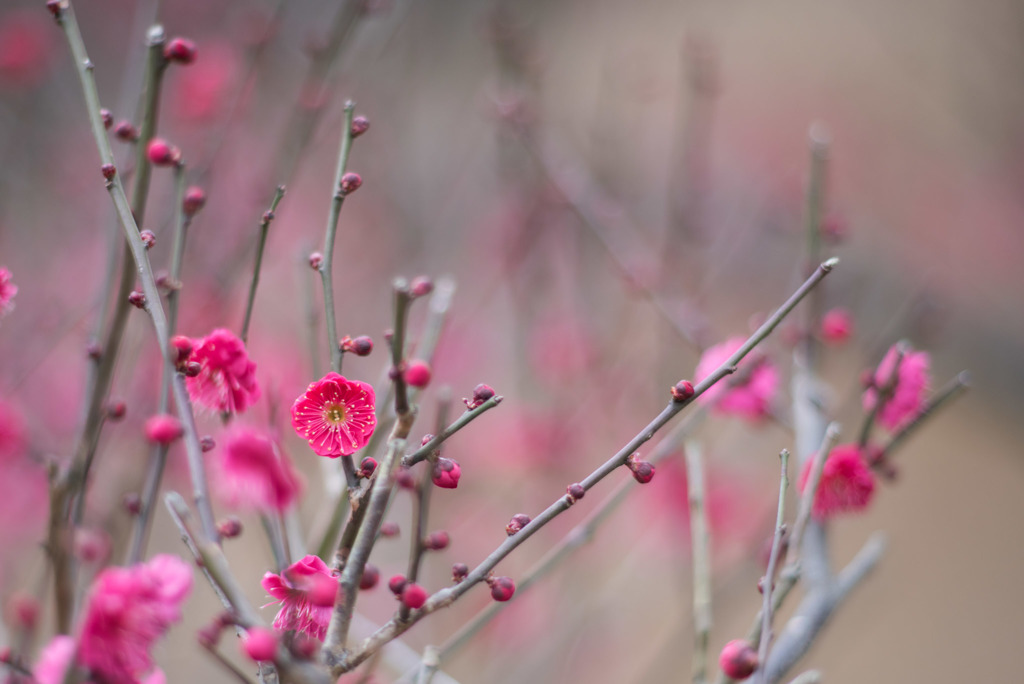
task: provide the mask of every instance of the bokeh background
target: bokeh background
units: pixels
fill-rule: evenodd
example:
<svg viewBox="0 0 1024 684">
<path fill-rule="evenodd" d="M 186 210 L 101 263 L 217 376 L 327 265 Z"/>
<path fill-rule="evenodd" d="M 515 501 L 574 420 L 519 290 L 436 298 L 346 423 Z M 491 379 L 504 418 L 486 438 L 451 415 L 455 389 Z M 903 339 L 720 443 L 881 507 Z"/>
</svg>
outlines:
<svg viewBox="0 0 1024 684">
<path fill-rule="evenodd" d="M 378 353 L 346 362 L 346 373 L 373 383 L 383 377 L 382 331 L 390 326 L 390 282 L 395 275 L 451 275 L 459 285 L 415 434 L 432 429 L 438 387 L 448 385 L 457 399 L 487 381 L 506 401 L 452 442 L 447 453 L 463 464 L 459 490 L 437 494 L 430 527 L 449 530 L 453 545 L 428 560 L 426 586 L 440 588 L 455 560 L 474 564 L 499 543 L 512 513 L 535 513 L 601 462 L 655 414 L 675 380 L 691 376 L 699 354 L 667 317 L 706 345 L 742 332 L 786 297 L 805 269 L 802 224 L 812 122 L 831 138 L 826 214 L 832 237 L 825 249 L 843 260 L 823 288 L 824 303 L 852 310 L 857 326 L 850 344 L 827 350 L 823 370 L 835 389 L 830 408 L 851 436 L 860 424 L 859 377 L 893 341 L 904 337 L 932 354 L 936 387 L 965 367 L 973 372 L 973 390 L 918 434 L 899 456 L 900 475 L 864 515 L 832 525 L 836 563 L 849 559 L 873 530 L 885 529 L 891 543 L 882 564 L 829 625 L 803 664 L 823 669 L 828 682 L 1014 680 L 1024 619 L 1022 410 L 1024 253 L 1023 3 L 962 0 L 718 2 L 500 2 L 369 0 L 329 72 L 322 97 L 302 83 L 340 5 L 328 1 L 180 0 L 161 3 L 93 0 L 75 5 L 105 104 L 118 119 L 132 118 L 141 75 L 144 30 L 153 17 L 199 44 L 198 61 L 168 71 L 158 130 L 183 149 L 191 180 L 207 189 L 209 202 L 192 227 L 186 261 L 180 331 L 191 336 L 240 326 L 259 219 L 278 182 L 288 186 L 271 231 L 250 343 L 265 398 L 244 420 L 277 429 L 308 483 L 300 518 L 315 530 L 326 509 L 320 465 L 287 425 L 287 407 L 326 362 L 322 323 L 312 331 L 320 359 L 310 362 L 308 310 L 321 311 L 319 284 L 305 260 L 322 242 L 345 98 L 372 122 L 349 161 L 365 185 L 344 204 L 335 266 L 340 334 L 375 336 Z M 19 287 L 15 310 L 0 323 L 0 397 L 26 418 L 34 459 L 67 457 L 79 419 L 86 369 L 84 354 L 116 230 L 68 50 L 40 1 L 0 1 L 0 259 Z M 461 682 L 659 682 L 685 679 L 690 670 L 690 576 L 683 467 L 669 463 L 578 553 L 542 585 L 519 597 L 445 669 Z M 793 442 L 784 425 L 714 418 L 698 433 L 710 468 L 715 559 L 713 651 L 745 631 L 760 602 L 758 551 L 772 526 L 778 450 Z M 158 368 L 148 320 L 133 314 L 113 394 L 128 399 L 128 418 L 106 430 L 86 521 L 112 535 L 116 563 L 130 525 L 118 502 L 140 485 L 146 454 L 140 423 L 155 409 Z M 46 515 L 42 470 L 3 485 L 1 596 L 39 585 L 45 563 L 38 541 Z M 193 642 L 217 607 L 200 578 L 186 618 L 157 652 L 170 681 L 231 681 Z M 257 581 L 273 562 L 254 519 L 227 548 L 235 570 L 258 605 L 264 597 Z M 604 496 L 599 490 L 499 567 L 517 578 Z M 481 589 L 406 635 L 412 649 L 441 642 L 488 600 Z M 146 226 L 158 235 L 153 262 L 168 267 L 172 174 L 156 171 Z M 386 578 L 405 566 L 405 538 L 380 544 L 373 559 Z M 360 611 L 379 624 L 395 607 L 383 585 L 360 600 Z M 280 141 L 298 135 L 295 115 L 316 121 L 293 170 Z M 151 551 L 183 551 L 167 515 L 159 512 Z M 766 348 L 786 368 L 792 327 L 771 338 Z M 187 488 L 185 465 L 174 461 L 166 485 Z M 407 527 L 409 503 L 399 498 L 391 517 Z M 377 681 L 390 681 L 395 671 L 383 662 Z M 206 416 L 204 430 L 217 434 L 217 418 Z M 115 142 L 126 165 L 133 152 Z"/>
</svg>

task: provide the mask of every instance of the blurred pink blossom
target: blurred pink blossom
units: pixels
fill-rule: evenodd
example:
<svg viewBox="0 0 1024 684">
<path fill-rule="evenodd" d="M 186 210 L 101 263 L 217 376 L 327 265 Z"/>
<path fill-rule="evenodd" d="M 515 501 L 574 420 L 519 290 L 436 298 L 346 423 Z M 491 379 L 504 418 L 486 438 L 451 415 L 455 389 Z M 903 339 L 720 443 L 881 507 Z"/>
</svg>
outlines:
<svg viewBox="0 0 1024 684">
<path fill-rule="evenodd" d="M 53 54 L 52 43 L 52 30 L 42 13 L 26 10 L 16 10 L 4 14 L 0 19 L 0 84 L 7 84 L 17 87 L 28 87 L 39 83 L 46 75 Z"/>
<path fill-rule="evenodd" d="M 231 508 L 264 511 L 284 511 L 297 499 L 303 488 L 301 477 L 273 439 L 249 427 L 238 427 L 221 438 L 222 447 L 216 450 L 212 463 L 213 471 L 212 483 L 220 498 Z"/>
<path fill-rule="evenodd" d="M 181 606 L 192 587 L 192 572 L 190 566 L 176 556 L 157 555 L 150 562 L 127 567 L 110 567 L 101 572 L 96 578 L 91 589 L 80 631 L 78 660 L 105 681 L 114 684 L 132 684 L 153 668 L 151 650 L 157 640 L 164 635 L 171 625 L 181 619 Z"/>
<path fill-rule="evenodd" d="M 878 413 L 877 420 L 890 431 L 897 430 L 916 417 L 921 411 L 930 379 L 930 358 L 927 352 L 918 352 L 907 348 L 898 367 L 896 382 L 890 397 L 885 400 Z M 863 394 L 863 406 L 866 412 L 873 410 L 878 400 L 879 388 L 885 388 L 891 382 L 897 356 L 897 345 L 890 348 L 874 373 L 871 386 Z"/>
<path fill-rule="evenodd" d="M 308 555 L 303 559 L 293 564 L 280 574 L 266 573 L 261 583 L 263 587 L 275 600 L 266 605 L 280 603 L 281 607 L 273 623 L 273 627 L 280 631 L 294 630 L 323 641 L 330 619 L 333 602 L 333 593 L 324 591 L 327 581 L 336 589 L 337 581 L 326 564 L 318 556 Z"/>
<path fill-rule="evenodd" d="M 375 405 L 375 393 L 373 387 L 361 381 L 349 380 L 338 374 L 331 372 L 318 381 L 310 384 L 305 393 L 296 399 L 291 410 L 293 427 L 298 435 L 309 442 L 310 446 L 318 455 L 336 458 L 342 455 L 350 455 L 367 444 L 376 426 Z"/>
<path fill-rule="evenodd" d="M 862 457 L 857 444 L 845 444 L 833 448 L 823 467 L 821 479 L 813 507 L 813 515 L 819 519 L 827 519 L 837 514 L 862 510 L 870 503 L 874 492 L 874 476 Z M 802 470 L 798 484 L 801 493 L 806 486 L 814 459 L 808 459 Z"/>
<path fill-rule="evenodd" d="M 66 635 L 57 635 L 41 651 L 38 662 L 33 670 L 33 677 L 40 684 L 60 684 L 64 682 L 66 673 L 74 655 L 76 647 L 74 639 Z"/>
<path fill-rule="evenodd" d="M 4 316 L 14 309 L 13 299 L 18 291 L 18 286 L 11 282 L 12 276 L 11 272 L 5 267 L 0 267 L 0 317 Z"/>
<path fill-rule="evenodd" d="M 243 342 L 227 329 L 220 328 L 213 331 L 207 337 L 194 341 L 190 362 L 198 362 L 201 367 L 199 374 L 185 380 L 191 399 L 201 406 L 224 413 L 242 413 L 260 398 L 260 390 L 255 377 L 256 364 L 250 360 Z"/>
<path fill-rule="evenodd" d="M 721 380 L 701 395 L 700 401 L 712 402 L 715 411 L 750 419 L 760 419 L 768 413 L 779 384 L 778 370 L 764 355 L 753 358 L 749 354 L 738 366 L 738 372 Z M 710 375 L 744 344 L 745 338 L 738 335 L 707 349 L 701 357 L 694 374 L 698 383 Z"/>
</svg>

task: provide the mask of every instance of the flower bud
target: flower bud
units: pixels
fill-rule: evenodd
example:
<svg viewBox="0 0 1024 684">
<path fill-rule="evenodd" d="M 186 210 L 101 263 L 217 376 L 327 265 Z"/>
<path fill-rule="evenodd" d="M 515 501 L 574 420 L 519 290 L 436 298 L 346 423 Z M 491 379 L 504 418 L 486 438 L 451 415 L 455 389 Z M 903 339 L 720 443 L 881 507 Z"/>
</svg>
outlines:
<svg viewBox="0 0 1024 684">
<path fill-rule="evenodd" d="M 130 293 L 128 299 L 129 303 L 137 308 L 142 309 L 146 307 L 146 298 L 143 292 L 135 290 Z"/>
<path fill-rule="evenodd" d="M 346 336 L 340 341 L 339 346 L 343 352 L 352 353 L 357 356 L 364 357 L 369 355 L 373 349 L 373 340 L 368 336 L 361 336 L 354 338 Z"/>
<path fill-rule="evenodd" d="M 200 438 L 200 443 L 201 451 L 204 453 L 208 452 L 214 449 L 216 445 L 215 441 L 213 437 L 209 435 L 205 435 Z"/>
<path fill-rule="evenodd" d="M 126 413 L 126 404 L 123 400 L 113 399 L 107 403 L 106 410 L 107 420 L 116 421 L 123 419 Z"/>
<path fill-rule="evenodd" d="M 568 486 L 566 491 L 569 499 L 569 503 L 572 504 L 584 497 L 586 491 L 584 487 L 581 483 L 573 483 Z"/>
<path fill-rule="evenodd" d="M 404 587 L 401 593 L 401 602 L 407 607 L 411 609 L 418 609 L 424 605 L 428 596 L 426 590 L 418 584 L 412 583 L 407 583 Z"/>
<path fill-rule="evenodd" d="M 379 582 L 379 570 L 375 565 L 367 563 L 364 568 L 359 584 L 359 588 L 362 590 L 369 590 L 374 588 Z"/>
<path fill-rule="evenodd" d="M 351 127 L 351 137 L 354 139 L 362 135 L 369 129 L 370 125 L 368 119 L 362 116 L 358 116 L 353 119 Z"/>
<path fill-rule="evenodd" d="M 206 193 L 200 186 L 190 186 L 186 191 L 183 200 L 183 208 L 184 214 L 188 217 L 192 217 L 202 209 L 206 202 Z"/>
<path fill-rule="evenodd" d="M 181 153 L 179 149 L 161 138 L 153 138 L 149 143 L 147 150 L 147 156 L 150 162 L 158 166 L 168 166 L 178 164 L 181 160 Z"/>
<path fill-rule="evenodd" d="M 277 638 L 274 632 L 266 628 L 258 627 L 250 627 L 245 638 L 240 642 L 243 653 L 255 662 L 274 660 L 277 648 Z"/>
<path fill-rule="evenodd" d="M 463 563 L 455 563 L 452 567 L 452 580 L 457 583 L 460 582 L 468 576 L 469 570 L 467 565 Z"/>
<path fill-rule="evenodd" d="M 140 496 L 136 493 L 132 492 L 124 495 L 122 499 L 122 505 L 127 513 L 134 516 L 140 514 L 142 509 L 142 504 Z"/>
<path fill-rule="evenodd" d="M 495 601 L 504 602 L 509 600 L 513 597 L 515 590 L 515 585 L 512 579 L 508 577 L 503 576 L 496 578 L 489 582 L 491 590 L 491 596 Z"/>
<path fill-rule="evenodd" d="M 399 574 L 391 577 L 388 584 L 389 590 L 397 596 L 400 596 L 408 583 L 408 581 L 404 575 Z"/>
<path fill-rule="evenodd" d="M 128 120 L 121 120 L 114 128 L 114 134 L 117 139 L 123 142 L 136 142 L 139 137 L 139 132 Z"/>
<path fill-rule="evenodd" d="M 472 410 L 478 407 L 495 396 L 495 390 L 490 386 L 482 383 L 477 385 L 474 389 L 473 395 L 471 399 L 462 399 L 468 410 Z"/>
<path fill-rule="evenodd" d="M 406 383 L 413 387 L 423 389 L 429 384 L 432 375 L 430 367 L 425 361 L 415 359 L 408 362 L 404 372 L 404 376 Z"/>
<path fill-rule="evenodd" d="M 392 521 L 387 521 L 382 524 L 380 528 L 380 536 L 387 538 L 394 537 L 400 535 L 400 528 L 398 524 Z"/>
<path fill-rule="evenodd" d="M 197 53 L 197 48 L 194 42 L 186 38 L 176 37 L 168 41 L 165 47 L 164 54 L 165 58 L 169 61 L 184 65 L 192 64 L 195 61 Z"/>
<path fill-rule="evenodd" d="M 413 279 L 410 284 L 410 294 L 414 297 L 422 297 L 430 294 L 434 290 L 434 285 L 431 279 L 425 276 L 420 276 Z"/>
<path fill-rule="evenodd" d="M 323 263 L 323 257 L 322 253 L 318 252 L 312 252 L 309 257 L 308 261 L 310 266 L 314 270 L 319 270 Z"/>
<path fill-rule="evenodd" d="M 112 164 L 103 164 L 101 167 L 101 172 L 103 176 L 107 181 L 111 181 L 115 177 L 116 173 L 116 167 Z"/>
<path fill-rule="evenodd" d="M 151 442 L 166 445 L 170 444 L 181 437 L 184 433 L 181 423 L 176 417 L 166 414 L 160 414 L 149 417 L 145 422 L 144 431 L 147 439 Z"/>
<path fill-rule="evenodd" d="M 681 380 L 670 390 L 673 398 L 673 402 L 679 403 L 690 399 L 694 394 L 694 388 L 691 382 L 687 380 Z"/>
<path fill-rule="evenodd" d="M 362 180 L 359 174 L 352 172 L 348 172 L 343 175 L 340 182 L 340 191 L 343 195 L 347 195 L 359 189 L 362 184 Z"/>
<path fill-rule="evenodd" d="M 757 653 L 749 643 L 744 640 L 734 640 L 727 643 L 720 653 L 719 664 L 724 674 L 733 679 L 742 680 L 750 676 L 758 667 Z"/>
<path fill-rule="evenodd" d="M 505 529 L 508 536 L 513 536 L 531 522 L 530 516 L 520 513 L 513 516 L 508 524 L 507 524 Z"/>
<path fill-rule="evenodd" d="M 113 116 L 109 109 L 104 108 L 100 108 L 100 114 L 101 118 L 104 128 L 108 130 L 112 127 L 113 123 Z"/>
<path fill-rule="evenodd" d="M 368 479 L 373 475 L 378 465 L 377 461 L 371 457 L 364 457 L 361 462 L 358 474 L 360 477 Z"/>
<path fill-rule="evenodd" d="M 459 465 L 456 461 L 443 457 L 439 457 L 434 467 L 432 475 L 432 480 L 435 485 L 442 488 L 453 489 L 457 487 L 461 474 L 461 470 Z"/>
<path fill-rule="evenodd" d="M 218 532 L 221 537 L 228 539 L 237 537 L 243 532 L 243 526 L 239 518 L 235 516 L 231 516 L 219 522 L 217 526 Z"/>
<path fill-rule="evenodd" d="M 446 531 L 440 530 L 430 533 L 424 541 L 424 548 L 428 550 L 433 550 L 438 551 L 443 550 L 449 546 L 450 542 L 450 536 Z"/>
<path fill-rule="evenodd" d="M 655 466 L 649 462 L 639 461 L 634 464 L 631 468 L 633 475 L 637 482 L 644 484 L 649 483 L 653 478 L 655 474 Z"/>
<path fill-rule="evenodd" d="M 139 234 L 140 238 L 147 250 L 152 248 L 156 244 L 156 239 L 155 235 L 152 231 L 148 230 L 142 230 Z"/>
</svg>

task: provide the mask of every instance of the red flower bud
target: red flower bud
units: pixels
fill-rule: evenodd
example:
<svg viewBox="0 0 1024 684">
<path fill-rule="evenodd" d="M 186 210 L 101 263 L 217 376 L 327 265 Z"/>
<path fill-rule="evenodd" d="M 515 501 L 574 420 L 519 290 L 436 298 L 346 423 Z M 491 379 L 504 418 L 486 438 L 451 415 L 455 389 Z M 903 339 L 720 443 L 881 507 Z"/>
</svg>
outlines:
<svg viewBox="0 0 1024 684">
<path fill-rule="evenodd" d="M 584 487 L 581 483 L 572 483 L 566 489 L 570 504 L 574 503 L 584 497 L 586 491 Z"/>
<path fill-rule="evenodd" d="M 219 522 L 217 528 L 221 537 L 228 539 L 237 537 L 243 532 L 243 526 L 238 517 L 231 516 Z"/>
<path fill-rule="evenodd" d="M 463 563 L 455 563 L 452 567 L 452 575 L 453 581 L 457 583 L 460 582 L 468 576 L 469 570 L 467 565 Z"/>
<path fill-rule="evenodd" d="M 184 65 L 192 64 L 195 60 L 197 55 L 197 48 L 194 42 L 186 38 L 176 37 L 167 42 L 164 52 L 165 58 L 169 61 Z"/>
<path fill-rule="evenodd" d="M 149 229 L 140 231 L 140 238 L 147 250 L 152 248 L 156 244 L 156 239 L 155 234 L 151 231 Z"/>
<path fill-rule="evenodd" d="M 442 488 L 453 489 L 457 487 L 461 474 L 461 470 L 459 465 L 456 461 L 443 457 L 439 457 L 434 467 L 432 475 L 432 480 L 435 485 Z"/>
<path fill-rule="evenodd" d="M 151 163 L 158 166 L 168 166 L 178 164 L 181 160 L 181 153 L 179 149 L 161 138 L 153 138 L 149 143 L 147 150 L 147 156 Z"/>
<path fill-rule="evenodd" d="M 126 403 L 122 400 L 116 400 L 116 399 L 108 402 L 106 409 L 106 413 L 108 420 L 115 421 L 121 420 L 126 415 Z"/>
<path fill-rule="evenodd" d="M 431 532 L 424 542 L 424 547 L 429 550 L 433 550 L 437 551 L 442 550 L 448 547 L 450 543 L 450 535 L 445 531 L 441 530 L 439 531 Z"/>
<path fill-rule="evenodd" d="M 370 125 L 369 120 L 362 116 L 358 116 L 353 119 L 351 127 L 351 137 L 354 139 L 362 135 L 369 129 Z"/>
<path fill-rule="evenodd" d="M 323 261 L 323 255 L 319 252 L 312 252 L 309 257 L 309 263 L 310 267 L 314 270 L 318 270 L 321 268 Z"/>
<path fill-rule="evenodd" d="M 380 530 L 381 536 L 388 538 L 398 536 L 400 532 L 400 528 L 398 524 L 392 521 L 387 521 L 382 524 Z"/>
<path fill-rule="evenodd" d="M 273 631 L 262 627 L 250 627 L 245 638 L 241 642 L 242 652 L 252 660 L 256 662 L 274 660 L 277 648 L 277 637 Z"/>
<path fill-rule="evenodd" d="M 144 431 L 147 439 L 151 442 L 168 445 L 175 441 L 183 435 L 184 431 L 180 422 L 176 417 L 166 414 L 160 414 L 149 417 L 145 422 Z"/>
<path fill-rule="evenodd" d="M 191 186 L 186 191 L 183 200 L 183 208 L 184 214 L 188 217 L 192 217 L 202 209 L 206 202 L 206 193 L 200 186 Z"/>
<path fill-rule="evenodd" d="M 724 674 L 733 679 L 742 680 L 750 676 L 758 667 L 757 653 L 750 644 L 743 640 L 734 640 L 727 643 L 721 652 L 719 659 L 720 666 Z"/>
<path fill-rule="evenodd" d="M 146 305 L 146 298 L 143 292 L 136 290 L 131 292 L 128 299 L 130 304 L 142 310 Z"/>
<path fill-rule="evenodd" d="M 360 579 L 359 586 L 360 590 L 368 590 L 374 588 L 379 582 L 379 570 L 375 565 L 367 563 L 364 567 L 363 573 Z"/>
<path fill-rule="evenodd" d="M 117 139 L 123 142 L 136 142 L 139 137 L 139 132 L 128 120 L 121 120 L 114 128 L 114 134 Z"/>
<path fill-rule="evenodd" d="M 361 462 L 358 475 L 367 479 L 371 477 L 375 471 L 378 465 L 377 461 L 371 457 L 364 457 Z"/>
<path fill-rule="evenodd" d="M 359 174 L 352 172 L 348 172 L 343 175 L 340 182 L 340 191 L 345 195 L 349 194 L 359 189 L 362 184 L 362 179 Z"/>
<path fill-rule="evenodd" d="M 508 536 L 513 536 L 531 522 L 530 516 L 520 513 L 513 516 L 510 521 L 506 526 L 506 532 Z"/>
<path fill-rule="evenodd" d="M 208 452 L 215 448 L 216 444 L 214 438 L 209 435 L 205 435 L 200 439 L 200 443 L 201 451 L 204 453 Z"/>
<path fill-rule="evenodd" d="M 408 582 L 405 576 L 398 574 L 400 575 L 395 575 L 390 578 L 388 585 L 390 591 L 397 596 L 401 595 Z"/>
<path fill-rule="evenodd" d="M 101 167 L 101 172 L 104 178 L 108 181 L 112 180 L 116 174 L 116 167 L 112 164 L 103 164 Z"/>
<path fill-rule="evenodd" d="M 489 582 L 491 590 L 491 595 L 493 599 L 500 602 L 504 602 L 509 600 L 513 597 L 515 590 L 515 585 L 512 579 L 508 577 L 503 576 L 496 578 Z"/>
<path fill-rule="evenodd" d="M 113 116 L 109 109 L 104 108 L 100 108 L 100 113 L 101 119 L 105 129 L 109 130 L 113 124 Z"/>
<path fill-rule="evenodd" d="M 411 609 L 417 609 L 423 606 L 427 599 L 428 595 L 425 589 L 419 585 L 414 583 L 407 583 L 404 587 L 401 594 L 401 602 L 407 607 Z"/>
<path fill-rule="evenodd" d="M 691 382 L 687 380 L 680 380 L 671 390 L 672 396 L 674 402 L 683 402 L 694 396 L 694 388 Z"/>
<path fill-rule="evenodd" d="M 406 383 L 415 388 L 424 388 L 429 384 L 432 375 L 430 367 L 425 361 L 415 359 L 408 362 L 404 372 L 404 376 Z"/>
<path fill-rule="evenodd" d="M 434 285 L 431 279 L 425 276 L 420 276 L 413 279 L 410 284 L 410 294 L 414 297 L 420 297 L 428 295 L 433 291 Z"/>
</svg>

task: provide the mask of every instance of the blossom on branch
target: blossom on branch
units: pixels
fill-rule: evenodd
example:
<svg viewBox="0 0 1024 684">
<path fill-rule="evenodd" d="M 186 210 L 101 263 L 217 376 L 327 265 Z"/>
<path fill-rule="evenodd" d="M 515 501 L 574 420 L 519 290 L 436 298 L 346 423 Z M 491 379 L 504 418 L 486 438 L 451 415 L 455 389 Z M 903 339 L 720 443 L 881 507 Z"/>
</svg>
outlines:
<svg viewBox="0 0 1024 684">
<path fill-rule="evenodd" d="M 845 444 L 833 448 L 823 466 L 821 478 L 815 497 L 812 512 L 816 519 L 823 520 L 841 513 L 863 510 L 871 502 L 875 485 L 874 475 L 861 455 L 861 451 L 856 444 Z M 802 493 L 807 484 L 814 459 L 810 457 L 805 464 L 799 480 L 799 489 Z"/>
<path fill-rule="evenodd" d="M 0 267 L 0 317 L 4 316 L 14 309 L 14 305 L 12 300 L 18 291 L 18 286 L 11 282 L 12 274 L 6 267 Z"/>
<path fill-rule="evenodd" d="M 866 389 L 863 396 L 863 406 L 866 411 L 872 411 L 878 402 L 880 393 L 886 393 L 877 415 L 878 421 L 891 432 L 899 429 L 918 416 L 925 402 L 925 396 L 930 380 L 930 358 L 928 352 L 920 352 L 907 349 L 903 354 L 894 379 L 893 374 L 898 354 L 897 344 L 888 350 L 871 379 L 871 386 Z M 891 386 L 891 393 L 887 391 Z"/>
<path fill-rule="evenodd" d="M 156 556 L 147 563 L 126 567 L 110 567 L 101 572 L 93 583 L 80 630 L 78 653 L 78 663 L 88 668 L 103 681 L 112 684 L 133 684 L 153 668 L 152 648 L 157 640 L 165 634 L 171 625 L 181 619 L 181 607 L 192 587 L 191 567 L 178 557 L 164 554 Z"/>
<path fill-rule="evenodd" d="M 229 432 L 223 439 L 221 448 L 217 450 L 213 463 L 214 475 L 211 480 L 220 498 L 231 508 L 264 512 L 285 510 L 298 498 L 304 486 L 301 477 L 273 439 L 251 428 L 241 427 Z"/>
<path fill-rule="evenodd" d="M 722 379 L 702 394 L 699 400 L 711 403 L 716 412 L 730 414 L 749 419 L 759 419 L 768 414 L 779 384 L 778 370 L 765 356 L 751 354 L 739 363 L 736 373 Z M 708 377 L 732 356 L 747 340 L 738 335 L 707 349 L 702 356 L 693 375 L 698 383 Z"/>
<path fill-rule="evenodd" d="M 274 620 L 273 627 L 280 631 L 298 631 L 318 640 L 323 640 L 329 624 L 338 581 L 323 560 L 313 555 L 309 555 L 293 564 L 279 574 L 267 572 L 261 582 L 262 586 L 275 600 L 265 605 L 282 604 Z"/>
<path fill-rule="evenodd" d="M 243 342 L 227 329 L 215 329 L 205 338 L 194 340 L 190 361 L 201 364 L 198 376 L 186 378 L 186 386 L 193 402 L 209 409 L 225 413 L 241 413 L 258 400 L 261 393 L 255 377 L 256 365 L 249 357 Z"/>
<path fill-rule="evenodd" d="M 298 435 L 309 442 L 310 446 L 318 455 L 334 458 L 344 455 L 350 455 L 367 444 L 376 427 L 375 404 L 375 394 L 371 385 L 360 381 L 349 380 L 336 373 L 330 372 L 320 380 L 310 384 L 305 393 L 297 398 L 291 409 L 293 427 Z"/>
</svg>

